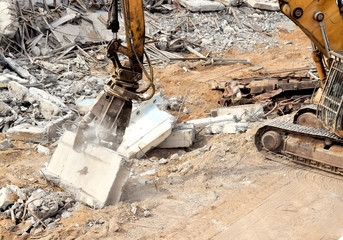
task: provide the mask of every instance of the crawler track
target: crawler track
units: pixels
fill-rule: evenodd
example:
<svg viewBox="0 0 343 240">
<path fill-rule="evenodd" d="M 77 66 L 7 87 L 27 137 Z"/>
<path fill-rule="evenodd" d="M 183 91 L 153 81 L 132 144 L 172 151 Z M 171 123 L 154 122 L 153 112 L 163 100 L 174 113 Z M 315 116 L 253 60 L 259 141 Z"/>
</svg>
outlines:
<svg viewBox="0 0 343 240">
<path fill-rule="evenodd" d="M 299 157 L 294 155 L 287 154 L 283 152 L 283 145 L 279 148 L 273 151 L 266 149 L 263 145 L 261 140 L 264 133 L 268 131 L 275 131 L 279 133 L 285 139 L 288 135 L 292 135 L 305 136 L 317 139 L 328 140 L 332 141 L 334 144 L 343 145 L 343 139 L 337 136 L 328 130 L 304 126 L 287 122 L 279 121 L 275 121 L 265 125 L 258 129 L 257 133 L 255 135 L 255 144 L 258 150 L 268 158 L 268 159 L 275 160 L 275 158 L 280 158 L 289 161 L 291 161 L 319 169 L 336 174 L 343 175 L 343 154 L 342 157 L 342 166 L 336 166 L 325 163 L 318 161 L 312 159 Z"/>
</svg>

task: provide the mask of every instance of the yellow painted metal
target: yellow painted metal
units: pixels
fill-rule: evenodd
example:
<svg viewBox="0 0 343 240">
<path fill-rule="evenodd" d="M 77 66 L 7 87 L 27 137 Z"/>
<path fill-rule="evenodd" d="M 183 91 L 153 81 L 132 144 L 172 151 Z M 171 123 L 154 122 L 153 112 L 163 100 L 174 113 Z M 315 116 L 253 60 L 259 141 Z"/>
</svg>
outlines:
<svg viewBox="0 0 343 240">
<path fill-rule="evenodd" d="M 335 0 L 279 0 L 280 7 L 281 11 L 291 19 L 294 23 L 300 27 L 302 31 L 306 34 L 320 51 L 322 53 L 327 57 L 328 57 L 326 53 L 323 39 L 321 34 L 320 25 L 318 21 L 313 18 L 314 13 L 318 11 L 324 13 L 324 18 L 323 22 L 330 45 L 332 51 L 343 51 L 343 19 L 338 6 Z M 301 8 L 303 11 L 303 15 L 298 19 L 293 15 L 296 8 Z"/>
<path fill-rule="evenodd" d="M 140 62 L 143 62 L 144 50 L 145 32 L 144 19 L 144 15 L 143 0 L 122 0 L 121 2 L 122 4 L 123 14 L 127 43 L 127 55 L 132 62 L 133 66 L 133 70 L 140 72 L 142 71 L 137 60 L 135 56 L 135 51 Z"/>
</svg>

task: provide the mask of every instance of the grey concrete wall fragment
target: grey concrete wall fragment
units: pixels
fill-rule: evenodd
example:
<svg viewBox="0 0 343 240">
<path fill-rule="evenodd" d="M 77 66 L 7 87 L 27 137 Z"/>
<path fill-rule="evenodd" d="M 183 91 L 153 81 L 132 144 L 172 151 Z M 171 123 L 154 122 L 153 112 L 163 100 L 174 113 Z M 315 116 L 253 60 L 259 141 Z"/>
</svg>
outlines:
<svg viewBox="0 0 343 240">
<path fill-rule="evenodd" d="M 179 3 L 184 7 L 193 12 L 200 12 L 219 11 L 225 9 L 225 5 L 219 2 L 204 0 L 179 0 Z"/>
</svg>

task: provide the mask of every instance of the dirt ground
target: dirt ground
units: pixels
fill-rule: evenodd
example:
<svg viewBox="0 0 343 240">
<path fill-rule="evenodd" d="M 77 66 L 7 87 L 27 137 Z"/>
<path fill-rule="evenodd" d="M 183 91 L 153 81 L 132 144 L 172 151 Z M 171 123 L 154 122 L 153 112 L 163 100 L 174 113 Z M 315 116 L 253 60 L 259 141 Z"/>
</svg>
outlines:
<svg viewBox="0 0 343 240">
<path fill-rule="evenodd" d="M 253 143 L 253 137 L 256 130 L 262 122 L 252 124 L 246 133 L 237 135 L 222 134 L 211 136 L 199 135 L 194 146 L 188 149 L 153 150 L 148 153 L 148 158 L 134 160 L 131 177 L 125 187 L 121 203 L 98 210 L 84 206 L 75 211 L 70 218 L 60 219 L 61 226 L 51 230 L 40 231 L 22 236 L 17 236 L 25 226 L 19 225 L 15 230 L 9 231 L 12 224 L 10 220 L 0 216 L 0 239 L 164 239 L 337 239 L 343 235 L 343 198 L 342 178 L 293 164 L 280 163 L 266 160 L 262 154 L 258 153 Z M 259 73 L 249 71 L 263 65 L 268 71 L 297 67 L 312 66 L 310 42 L 298 29 L 290 33 L 282 32 L 274 33 L 279 39 L 281 47 L 267 50 L 262 46 L 256 47 L 256 51 L 242 53 L 232 49 L 225 53 L 220 53 L 225 57 L 247 59 L 257 65 L 203 66 L 199 63 L 180 63 L 155 69 L 158 89 L 169 97 L 184 96 L 189 91 L 187 106 L 192 107 L 187 119 L 206 117 L 211 109 L 217 108 L 221 92 L 209 90 L 207 82 L 211 80 L 225 81 L 233 77 L 255 76 Z M 0 186 L 10 183 L 20 186 L 34 185 L 47 186 L 39 174 L 39 169 L 50 158 L 36 152 L 29 143 L 15 142 L 16 147 L 26 149 L 0 151 Z M 153 169 L 157 170 L 155 174 L 149 175 L 141 174 Z M 169 163 L 163 164 L 157 163 L 162 158 L 166 158 Z M 290 40 L 293 44 L 282 44 Z M 191 70 L 186 72 L 183 67 Z"/>
</svg>

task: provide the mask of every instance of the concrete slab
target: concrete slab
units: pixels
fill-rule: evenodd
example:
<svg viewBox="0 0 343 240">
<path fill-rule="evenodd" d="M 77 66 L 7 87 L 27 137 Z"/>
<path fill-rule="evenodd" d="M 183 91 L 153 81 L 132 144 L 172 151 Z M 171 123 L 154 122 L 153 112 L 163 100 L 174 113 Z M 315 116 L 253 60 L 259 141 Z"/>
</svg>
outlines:
<svg viewBox="0 0 343 240">
<path fill-rule="evenodd" d="M 184 7 L 193 12 L 200 12 L 219 11 L 225 9 L 225 5 L 219 2 L 212 1 L 206 0 L 179 0 L 179 3 Z"/>
<path fill-rule="evenodd" d="M 236 115 L 224 115 L 226 116 L 221 116 L 210 118 L 198 119 L 194 120 L 186 121 L 182 123 L 177 125 L 177 128 L 180 129 L 198 128 L 202 128 L 208 125 L 216 123 L 224 122 L 228 122 L 228 121 L 232 122 L 236 122 L 239 120 Z"/>
<path fill-rule="evenodd" d="M 248 128 L 249 124 L 245 122 L 241 122 L 235 123 L 237 122 L 224 122 L 220 123 L 213 124 L 206 126 L 205 131 L 206 133 L 211 134 L 227 133 L 232 134 L 245 132 Z"/>
<path fill-rule="evenodd" d="M 84 152 L 80 153 L 75 152 L 72 147 L 75 139 L 75 134 L 67 131 L 61 138 L 57 148 L 46 168 L 41 170 L 48 179 L 72 194 L 76 199 L 96 208 L 101 208 L 106 205 L 115 204 L 119 202 L 121 195 L 122 188 L 129 176 L 129 162 L 126 158 L 107 148 L 91 144 L 87 146 Z"/>
<path fill-rule="evenodd" d="M 13 127 L 9 129 L 6 133 L 6 137 L 11 140 L 29 141 L 32 142 L 43 142 L 48 140 L 46 136 L 47 135 L 47 131 L 45 127 L 32 126 L 31 124 L 25 123 Z"/>
<path fill-rule="evenodd" d="M 248 121 L 256 121 L 260 119 L 264 114 L 263 105 L 261 104 L 251 104 L 247 105 L 242 105 L 230 107 L 226 107 L 218 108 L 215 110 L 211 111 L 211 116 L 218 117 L 216 116 L 235 115 L 240 119 L 242 119 Z"/>
<path fill-rule="evenodd" d="M 280 10 L 279 5 L 278 3 L 274 2 L 264 1 L 248 0 L 247 1 L 248 3 L 251 7 L 259 9 L 272 11 L 276 11 Z"/>
<path fill-rule="evenodd" d="M 195 138 L 195 130 L 193 129 L 187 129 L 181 130 L 175 129 L 177 130 L 173 130 L 171 134 L 168 137 L 168 138 L 163 141 L 158 147 L 161 148 L 172 148 L 189 147 L 192 145 Z"/>
<path fill-rule="evenodd" d="M 130 123 L 127 129 L 122 143 L 116 152 L 130 158 L 133 157 L 141 158 L 147 151 L 157 146 L 161 143 L 171 134 L 174 120 L 173 116 L 167 112 L 159 109 L 158 106 L 159 102 L 157 100 L 161 97 L 157 95 L 149 101 L 143 103 L 137 108 L 133 110 Z"/>
<path fill-rule="evenodd" d="M 89 111 L 90 111 L 92 105 L 95 100 L 96 99 L 85 99 L 81 100 L 77 100 L 76 103 L 76 108 L 79 112 L 81 114 L 85 114 Z"/>
<path fill-rule="evenodd" d="M 66 121 L 71 119 L 75 116 L 73 112 L 69 112 L 69 113 L 59 118 L 50 121 L 43 126 L 34 126 L 30 124 L 26 123 L 21 124 L 13 127 L 9 129 L 6 133 L 6 137 L 11 140 L 16 140 L 34 142 L 46 142 L 56 140 L 60 137 L 59 130 Z"/>
</svg>

